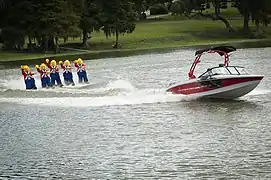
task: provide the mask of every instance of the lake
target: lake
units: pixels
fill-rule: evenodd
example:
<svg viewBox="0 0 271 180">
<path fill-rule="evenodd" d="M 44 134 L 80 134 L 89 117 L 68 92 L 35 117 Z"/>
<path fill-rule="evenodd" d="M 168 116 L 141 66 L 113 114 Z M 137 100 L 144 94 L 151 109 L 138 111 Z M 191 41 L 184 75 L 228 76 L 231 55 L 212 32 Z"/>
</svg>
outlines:
<svg viewBox="0 0 271 180">
<path fill-rule="evenodd" d="M 215 179 L 223 178 L 230 179 L 271 179 L 271 173 L 271 66 L 271 48 L 261 48 L 257 49 L 240 49 L 231 56 L 230 64 L 245 66 L 250 73 L 266 75 L 256 89 L 247 95 L 238 99 L 229 101 L 218 100 L 214 101 L 190 99 L 185 96 L 165 94 L 165 90 L 170 82 L 186 80 L 188 71 L 194 59 L 194 50 L 185 50 L 118 58 L 112 58 L 86 61 L 88 74 L 91 85 L 87 87 L 79 86 L 58 88 L 54 89 L 41 89 L 40 79 L 36 76 L 37 91 L 25 91 L 19 67 L 15 69 L 0 70 L 0 178 L 5 179 L 133 179 Z M 197 69 L 200 73 L 209 67 L 216 66 L 224 60 L 218 55 L 206 55 Z M 77 82 L 76 72 L 73 79 Z"/>
</svg>

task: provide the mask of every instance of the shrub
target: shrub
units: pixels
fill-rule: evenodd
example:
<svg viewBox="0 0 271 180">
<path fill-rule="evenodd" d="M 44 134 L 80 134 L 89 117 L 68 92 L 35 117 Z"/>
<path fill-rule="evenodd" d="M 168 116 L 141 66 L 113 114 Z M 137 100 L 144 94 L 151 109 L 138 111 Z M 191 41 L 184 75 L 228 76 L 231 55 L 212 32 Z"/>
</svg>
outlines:
<svg viewBox="0 0 271 180">
<path fill-rule="evenodd" d="M 172 3 L 172 4 L 170 8 L 170 11 L 172 14 L 173 15 L 181 14 L 181 6 L 179 2 L 176 2 Z"/>
<path fill-rule="evenodd" d="M 139 19 L 142 20 L 146 20 L 147 18 L 147 17 L 146 13 L 142 13 L 139 15 Z"/>
<path fill-rule="evenodd" d="M 165 5 L 159 4 L 155 5 L 150 7 L 150 15 L 155 15 L 164 14 L 168 14 L 168 10 Z"/>
</svg>

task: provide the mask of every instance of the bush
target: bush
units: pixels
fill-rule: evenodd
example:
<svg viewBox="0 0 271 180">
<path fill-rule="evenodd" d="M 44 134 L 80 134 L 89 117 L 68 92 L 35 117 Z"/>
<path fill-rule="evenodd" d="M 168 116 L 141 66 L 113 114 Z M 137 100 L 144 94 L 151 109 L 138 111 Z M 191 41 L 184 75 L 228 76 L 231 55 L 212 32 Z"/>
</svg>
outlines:
<svg viewBox="0 0 271 180">
<path fill-rule="evenodd" d="M 178 1 L 173 3 L 172 2 L 172 6 L 171 4 L 169 11 L 173 14 L 171 15 L 181 15 L 185 12 L 184 5 L 184 4 Z"/>
<path fill-rule="evenodd" d="M 150 15 L 155 15 L 164 14 L 168 14 L 168 10 L 165 5 L 157 4 L 158 5 L 151 6 L 150 9 Z"/>
<path fill-rule="evenodd" d="M 172 15 L 176 15 L 180 13 L 180 4 L 175 2 L 171 5 L 170 9 L 169 9 L 172 14 Z"/>
<path fill-rule="evenodd" d="M 3 37 L 1 33 L 1 28 L 0 31 L 0 43 L 3 43 L 4 42 Z"/>
<path fill-rule="evenodd" d="M 147 17 L 146 13 L 142 13 L 139 15 L 139 19 L 142 20 L 146 20 L 147 18 Z"/>
</svg>

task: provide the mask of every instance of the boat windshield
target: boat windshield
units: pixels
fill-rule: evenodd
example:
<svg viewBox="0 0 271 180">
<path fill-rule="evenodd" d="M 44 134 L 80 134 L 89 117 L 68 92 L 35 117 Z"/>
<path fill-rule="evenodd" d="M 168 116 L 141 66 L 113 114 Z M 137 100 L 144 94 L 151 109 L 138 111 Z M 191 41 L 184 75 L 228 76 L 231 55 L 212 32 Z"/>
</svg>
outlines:
<svg viewBox="0 0 271 180">
<path fill-rule="evenodd" d="M 209 69 L 208 68 L 206 72 L 199 76 L 200 77 L 205 77 L 215 75 L 228 75 L 231 73 L 224 67 L 217 67 L 215 68 Z"/>
<path fill-rule="evenodd" d="M 224 67 L 219 67 L 211 69 L 212 75 L 227 75 L 231 73 Z"/>
<path fill-rule="evenodd" d="M 241 67 L 235 67 L 240 74 L 243 75 L 248 75 L 249 73 L 245 68 Z"/>
<path fill-rule="evenodd" d="M 250 74 L 244 69 L 246 68 L 235 66 L 230 66 L 226 67 L 216 67 L 211 69 L 207 69 L 207 71 L 198 77 L 205 77 L 215 75 L 245 75 Z"/>
<path fill-rule="evenodd" d="M 231 74 L 235 75 L 239 75 L 239 73 L 235 67 L 227 67 L 227 68 L 230 72 Z"/>
</svg>

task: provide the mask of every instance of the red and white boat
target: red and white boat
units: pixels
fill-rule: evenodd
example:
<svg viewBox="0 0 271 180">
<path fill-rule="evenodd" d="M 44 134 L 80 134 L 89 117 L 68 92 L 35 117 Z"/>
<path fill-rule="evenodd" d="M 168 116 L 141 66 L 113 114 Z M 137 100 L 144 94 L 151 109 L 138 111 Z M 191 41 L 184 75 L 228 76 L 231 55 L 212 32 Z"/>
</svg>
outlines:
<svg viewBox="0 0 271 180">
<path fill-rule="evenodd" d="M 192 96 L 196 97 L 211 98 L 234 99 L 245 95 L 255 89 L 264 77 L 263 75 L 252 75 L 247 72 L 244 67 L 238 66 L 229 66 L 229 53 L 237 50 L 236 48 L 231 46 L 221 46 L 213 48 L 205 49 L 196 51 L 195 55 L 196 57 L 192 65 L 188 74 L 190 80 L 183 82 L 171 83 L 166 91 L 175 94 L 180 94 Z M 196 77 L 194 73 L 195 68 L 200 61 L 201 56 L 206 53 L 216 53 L 224 57 L 224 64 L 219 64 L 219 66 L 211 68 L 208 68 L 206 72 L 202 73 L 200 76 Z"/>
</svg>

